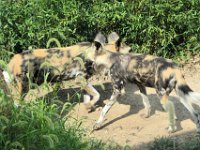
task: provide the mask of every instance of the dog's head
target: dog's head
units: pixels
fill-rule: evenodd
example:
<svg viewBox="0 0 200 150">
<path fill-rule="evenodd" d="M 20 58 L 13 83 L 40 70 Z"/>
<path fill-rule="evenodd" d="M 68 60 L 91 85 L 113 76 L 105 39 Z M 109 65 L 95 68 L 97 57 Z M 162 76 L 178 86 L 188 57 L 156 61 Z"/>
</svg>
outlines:
<svg viewBox="0 0 200 150">
<path fill-rule="evenodd" d="M 96 56 L 104 54 L 106 51 L 123 53 L 129 53 L 129 52 L 131 49 L 132 48 L 123 43 L 121 38 L 120 38 L 116 32 L 112 32 L 112 33 L 108 35 L 107 40 L 108 38 L 108 43 L 106 43 L 106 39 L 104 35 L 102 33 L 98 33 L 95 38 L 91 48 L 88 53 L 88 56 L 87 56 L 89 60 L 94 61 Z"/>
<path fill-rule="evenodd" d="M 106 42 L 106 38 L 102 33 L 98 33 L 95 38 L 93 43 L 92 44 L 84 53 L 82 58 L 84 59 L 85 63 L 85 68 L 73 67 L 76 66 L 77 66 L 78 61 L 74 61 L 69 65 L 72 65 L 72 67 L 70 70 L 68 65 L 68 70 L 66 74 L 70 76 L 72 76 L 76 75 L 78 71 L 86 69 L 87 75 L 91 75 L 93 73 L 93 69 L 98 70 L 96 66 L 97 66 L 97 56 L 98 58 L 98 62 L 101 64 L 107 63 L 108 64 L 112 64 L 110 63 L 109 62 L 109 58 L 108 60 L 109 53 L 128 53 L 131 48 L 122 43 L 122 41 L 118 35 L 114 32 L 112 32 L 112 33 L 108 35 L 108 42 Z M 107 54 L 108 52 L 108 56 Z M 79 64 L 78 66 L 80 66 Z M 90 63 L 87 63 L 88 62 Z M 101 69 L 102 71 L 102 68 Z"/>
</svg>

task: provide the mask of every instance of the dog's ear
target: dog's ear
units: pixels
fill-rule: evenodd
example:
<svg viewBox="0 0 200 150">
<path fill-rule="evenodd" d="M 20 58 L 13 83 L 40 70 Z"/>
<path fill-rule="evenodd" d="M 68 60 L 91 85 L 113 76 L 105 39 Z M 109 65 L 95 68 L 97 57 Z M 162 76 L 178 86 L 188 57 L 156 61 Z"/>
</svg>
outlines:
<svg viewBox="0 0 200 150">
<path fill-rule="evenodd" d="M 101 48 L 105 45 L 106 39 L 105 37 L 100 31 L 96 36 L 94 40 L 94 46 L 95 46 L 97 51 L 99 51 L 101 49 L 103 49 Z"/>
<path fill-rule="evenodd" d="M 117 42 L 120 38 L 119 35 L 115 32 L 113 32 L 109 34 L 107 38 L 108 40 L 108 42 L 109 44 L 116 43 L 116 40 Z"/>
<path fill-rule="evenodd" d="M 94 45 L 97 51 L 98 50 L 102 47 L 100 46 L 102 46 L 100 42 L 96 41 L 94 41 Z"/>
<path fill-rule="evenodd" d="M 109 34 L 107 38 L 108 38 L 108 43 L 111 44 L 115 44 L 115 45 L 118 50 L 121 46 L 122 40 L 119 35 L 115 32 L 113 32 Z"/>
<path fill-rule="evenodd" d="M 119 49 L 121 47 L 122 39 L 123 38 L 119 38 L 115 43 L 116 47 Z"/>
</svg>

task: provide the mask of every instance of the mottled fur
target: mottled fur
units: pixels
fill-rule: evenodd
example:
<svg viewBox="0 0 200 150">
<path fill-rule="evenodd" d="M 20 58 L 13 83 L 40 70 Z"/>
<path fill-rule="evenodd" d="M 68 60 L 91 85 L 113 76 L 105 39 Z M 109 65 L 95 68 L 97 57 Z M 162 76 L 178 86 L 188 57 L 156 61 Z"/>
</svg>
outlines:
<svg viewBox="0 0 200 150">
<path fill-rule="evenodd" d="M 200 132 L 200 123 L 199 116 L 193 108 L 192 103 L 200 105 L 200 93 L 195 92 L 194 93 L 186 83 L 182 74 L 177 65 L 172 61 L 168 59 L 163 58 L 149 55 L 137 54 L 127 54 L 113 53 L 104 48 L 99 41 L 96 41 L 94 51 L 90 52 L 94 55 L 91 55 L 90 59 L 95 62 L 96 68 L 99 66 L 103 66 L 110 70 L 110 75 L 112 80 L 113 88 L 113 93 L 107 105 L 103 109 L 101 113 L 100 117 L 95 125 L 95 128 L 99 128 L 101 125 L 107 112 L 115 102 L 120 95 L 124 94 L 124 88 L 127 82 L 134 83 L 138 86 L 142 96 L 145 107 L 146 113 L 146 117 L 150 116 L 151 107 L 148 100 L 145 86 L 146 87 L 150 87 L 155 88 L 157 93 L 161 100 L 161 103 L 167 111 L 170 105 L 171 111 L 173 111 L 173 103 L 168 100 L 169 95 L 173 89 L 174 89 L 184 105 L 190 112 L 194 118 L 197 127 L 197 131 Z M 175 131 L 176 127 L 170 124 L 169 131 Z M 170 120 L 176 119 L 175 112 L 170 112 L 168 112 L 175 115 L 168 119 Z"/>
<path fill-rule="evenodd" d="M 62 81 L 66 79 L 69 79 L 70 75 L 71 74 L 67 74 L 67 68 L 68 66 L 76 56 L 78 56 L 84 52 L 89 48 L 91 47 L 91 43 L 86 43 L 82 44 L 79 44 L 72 46 L 64 48 L 41 49 L 36 49 L 32 51 L 26 51 L 20 54 L 16 54 L 11 60 L 8 65 L 8 69 L 11 74 L 13 75 L 16 82 L 17 83 L 20 94 L 24 94 L 28 92 L 28 79 L 27 74 L 31 80 L 31 82 L 36 83 L 39 85 L 44 82 L 44 75 L 48 73 L 48 76 L 47 81 L 49 82 L 53 82 Z"/>
<path fill-rule="evenodd" d="M 17 85 L 17 88 L 21 96 L 25 96 L 29 89 L 29 79 L 33 83 L 35 83 L 39 85 L 43 83 L 45 78 L 45 74 L 48 74 L 47 78 L 47 82 L 57 82 L 74 78 L 78 75 L 82 75 L 88 78 L 93 74 L 93 65 L 92 61 L 87 60 L 90 51 L 93 46 L 92 43 L 86 42 L 67 47 L 61 48 L 41 49 L 37 49 L 30 51 L 25 51 L 20 54 L 15 54 L 8 64 L 8 70 L 11 75 L 14 79 Z M 103 43 L 106 48 L 107 46 L 110 51 L 117 52 L 127 53 L 130 49 L 130 47 L 124 45 L 118 35 L 114 32 L 108 36 L 108 43 L 106 43 L 105 37 L 100 33 L 96 35 L 96 40 L 100 39 L 104 41 Z M 88 94 L 92 96 L 94 101 L 96 101 L 92 103 L 95 104 L 99 99 L 99 93 L 88 83 L 84 88 Z M 84 67 L 81 63 L 77 57 L 83 59 Z M 109 37 L 113 36 L 115 38 L 109 38 Z M 92 105 L 89 107 L 93 107 Z"/>
</svg>

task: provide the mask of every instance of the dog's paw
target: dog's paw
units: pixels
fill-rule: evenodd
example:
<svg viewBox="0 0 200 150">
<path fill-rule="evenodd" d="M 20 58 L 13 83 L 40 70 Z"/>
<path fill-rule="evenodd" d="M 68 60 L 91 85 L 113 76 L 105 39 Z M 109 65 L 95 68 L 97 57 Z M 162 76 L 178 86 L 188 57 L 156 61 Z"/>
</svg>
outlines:
<svg viewBox="0 0 200 150">
<path fill-rule="evenodd" d="M 168 133 L 172 133 L 176 132 L 177 128 L 176 126 L 169 126 L 168 129 Z"/>
<path fill-rule="evenodd" d="M 90 103 L 84 103 L 85 107 L 88 112 L 89 113 L 93 112 L 93 110 L 94 112 L 96 107 L 89 102 Z"/>
<path fill-rule="evenodd" d="M 102 126 L 102 124 L 100 123 L 95 123 L 93 126 L 93 130 L 97 130 L 101 128 Z"/>
</svg>

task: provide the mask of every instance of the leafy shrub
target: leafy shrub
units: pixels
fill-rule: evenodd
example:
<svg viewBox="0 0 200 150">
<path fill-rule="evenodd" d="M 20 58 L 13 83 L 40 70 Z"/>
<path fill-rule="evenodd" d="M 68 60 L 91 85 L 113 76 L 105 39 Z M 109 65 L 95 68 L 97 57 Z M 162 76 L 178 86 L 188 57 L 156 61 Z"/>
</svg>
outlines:
<svg viewBox="0 0 200 150">
<path fill-rule="evenodd" d="M 160 137 L 162 138 L 156 138 L 152 143 L 150 146 L 149 150 L 173 150 L 177 149 L 177 144 L 176 146 L 175 141 L 172 140 L 172 139 L 164 137 Z"/>
<path fill-rule="evenodd" d="M 149 144 L 149 150 L 199 150 L 200 148 L 200 141 L 199 137 L 194 137 L 190 140 L 185 140 L 185 141 L 181 143 L 176 140 L 172 138 L 166 137 L 159 137 L 161 138 L 156 138 L 153 142 Z"/>
<path fill-rule="evenodd" d="M 96 1 L 92 0 L 86 0 L 84 1 L 78 0 L 22 0 L 18 1 L 6 0 L 0 0 L 0 45 L 1 53 L 9 55 L 6 51 L 18 53 L 29 48 L 44 47 L 46 46 L 46 41 L 51 38 L 55 38 L 59 40 L 62 46 L 70 45 L 82 41 L 92 41 L 95 35 L 99 30 L 106 34 L 112 31 L 115 31 L 126 38 L 127 43 L 131 45 L 134 52 L 138 52 L 154 54 L 171 57 L 175 55 L 184 56 L 188 54 L 195 54 L 200 52 L 200 29 L 199 25 L 200 21 L 200 0 L 181 0 L 177 1 L 155 0 L 144 1 L 136 0 L 111 0 L 107 1 L 103 0 Z M 1 55 L 1 60 L 6 58 Z"/>
<path fill-rule="evenodd" d="M 134 149 L 132 148 L 131 147 L 127 145 L 125 146 L 121 146 L 113 142 L 109 141 L 108 140 L 106 144 L 105 142 L 93 139 L 90 140 L 92 141 L 90 141 L 88 149 L 91 150 L 130 150 Z"/>
<path fill-rule="evenodd" d="M 181 150 L 199 150 L 200 148 L 200 138 L 196 138 L 192 139 L 186 142 L 184 142 L 182 148 L 181 146 Z"/>
<path fill-rule="evenodd" d="M 61 117 L 60 111 L 59 107 L 55 104 L 51 105 L 47 105 L 42 101 L 30 104 L 23 104 L 16 108 L 12 103 L 7 103 L 10 99 L 0 90 L 0 102 L 5 105 L 0 105 L 1 114 L 0 117 L 0 149 L 60 149 L 82 149 L 87 148 L 87 142 L 84 138 L 83 130 L 80 129 L 80 122 L 74 122 L 73 126 L 69 126 L 65 127 L 65 123 L 67 120 Z M 8 110 L 2 108 L 2 107 L 9 108 L 10 113 L 8 113 Z"/>
<path fill-rule="evenodd" d="M 0 150 L 15 149 L 29 149 L 33 150 L 37 149 L 48 150 L 50 149 L 55 150 L 64 150 L 68 149 L 73 150 L 91 150 L 89 149 L 108 150 L 106 149 L 115 150 L 117 149 L 122 150 L 129 150 L 125 147 L 122 147 L 114 143 L 105 143 L 99 140 L 91 139 L 86 135 L 87 131 L 81 128 L 81 120 L 73 120 L 72 118 L 64 116 L 70 109 L 71 105 L 65 103 L 62 108 L 61 105 L 54 104 L 49 104 L 45 103 L 43 99 L 37 99 L 37 101 L 30 104 L 22 104 L 16 108 L 11 98 L 4 94 L 3 90 L 0 90 Z M 59 104 L 62 102 L 56 102 Z"/>
</svg>

